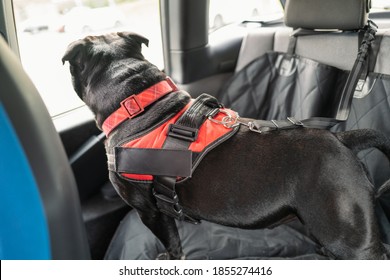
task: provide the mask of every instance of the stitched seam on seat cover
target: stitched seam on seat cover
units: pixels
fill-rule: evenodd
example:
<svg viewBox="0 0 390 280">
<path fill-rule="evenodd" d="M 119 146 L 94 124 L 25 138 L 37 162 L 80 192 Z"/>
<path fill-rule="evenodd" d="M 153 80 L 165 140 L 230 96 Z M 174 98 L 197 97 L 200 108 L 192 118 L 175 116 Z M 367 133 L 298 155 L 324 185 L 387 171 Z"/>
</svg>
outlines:
<svg viewBox="0 0 390 280">
<path fill-rule="evenodd" d="M 358 124 L 361 119 L 362 119 L 377 107 L 381 105 L 384 101 L 388 101 L 389 104 L 389 97 L 386 89 L 383 85 L 384 92 L 380 91 L 378 91 L 385 95 L 384 96 L 381 100 L 380 100 L 366 112 L 356 120 L 356 121 L 351 127 L 351 129 L 357 127 L 355 128 L 360 128 Z M 390 108 L 390 103 L 388 107 Z M 356 111 L 354 109 L 355 113 L 356 115 Z M 355 108 L 354 106 L 353 108 Z"/>
</svg>

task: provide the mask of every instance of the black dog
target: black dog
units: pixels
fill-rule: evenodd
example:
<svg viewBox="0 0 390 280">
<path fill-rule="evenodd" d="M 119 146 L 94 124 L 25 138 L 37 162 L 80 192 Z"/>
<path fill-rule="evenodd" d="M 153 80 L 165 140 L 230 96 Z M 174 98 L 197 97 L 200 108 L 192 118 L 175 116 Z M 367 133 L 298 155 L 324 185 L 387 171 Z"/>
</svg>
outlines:
<svg viewBox="0 0 390 280">
<path fill-rule="evenodd" d="M 343 259 L 386 259 L 386 249 L 380 240 L 380 235 L 374 211 L 375 194 L 364 168 L 355 155 L 358 151 L 371 147 L 379 148 L 390 157 L 390 143 L 383 135 L 371 130 L 361 130 L 334 134 L 324 130 L 303 128 L 270 132 L 260 135 L 242 125 L 234 136 L 217 147 L 202 160 L 190 179 L 177 183 L 177 194 L 185 212 L 190 216 L 200 220 L 206 220 L 224 225 L 249 229 L 263 228 L 276 224 L 292 214 L 297 216 L 316 239 L 333 257 Z M 105 119 L 119 107 L 120 102 L 130 95 L 139 93 L 166 78 L 165 74 L 145 59 L 141 53 L 141 43 L 148 44 L 148 40 L 138 35 L 130 33 L 117 33 L 101 36 L 90 36 L 70 44 L 62 62 L 69 61 L 75 90 L 95 114 L 97 124 L 100 129 Z M 179 259 L 184 257 L 174 219 L 160 212 L 156 205 L 151 182 L 136 183 L 110 171 L 110 179 L 121 197 L 138 212 L 143 222 L 165 245 L 170 259 Z M 125 139 L 154 127 L 165 117 L 181 111 L 191 98 L 187 92 L 177 91 L 162 98 L 136 117 L 125 121 L 109 135 L 105 145 L 108 151 Z M 379 189 L 381 194 L 390 188 L 388 183 Z"/>
</svg>

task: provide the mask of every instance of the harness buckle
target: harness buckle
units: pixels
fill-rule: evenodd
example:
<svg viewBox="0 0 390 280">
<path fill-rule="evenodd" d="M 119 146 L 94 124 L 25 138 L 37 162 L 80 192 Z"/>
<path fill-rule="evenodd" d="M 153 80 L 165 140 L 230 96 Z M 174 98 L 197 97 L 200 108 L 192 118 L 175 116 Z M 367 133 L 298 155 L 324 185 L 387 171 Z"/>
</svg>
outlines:
<svg viewBox="0 0 390 280">
<path fill-rule="evenodd" d="M 144 108 L 141 103 L 136 94 L 132 95 L 127 98 L 120 103 L 121 107 L 124 108 L 128 115 L 129 119 L 131 119 L 140 114 L 144 111 Z"/>
<path fill-rule="evenodd" d="M 198 136 L 198 129 L 180 125 L 176 124 L 170 124 L 169 127 L 168 132 L 168 136 L 187 141 L 192 142 L 196 141 L 196 140 Z"/>
<path fill-rule="evenodd" d="M 174 92 L 178 91 L 178 89 L 176 85 L 171 78 L 167 76 L 166 79 L 166 81 Z"/>
</svg>

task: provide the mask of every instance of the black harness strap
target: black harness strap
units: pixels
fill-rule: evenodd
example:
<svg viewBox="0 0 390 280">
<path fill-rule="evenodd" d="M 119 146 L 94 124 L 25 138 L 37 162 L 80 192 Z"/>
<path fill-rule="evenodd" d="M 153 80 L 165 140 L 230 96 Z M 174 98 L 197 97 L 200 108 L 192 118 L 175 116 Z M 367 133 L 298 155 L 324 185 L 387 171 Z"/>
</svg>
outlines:
<svg viewBox="0 0 390 280">
<path fill-rule="evenodd" d="M 339 122 L 336 120 L 332 121 L 332 119 L 327 118 L 315 117 L 303 120 L 297 120 L 292 117 L 290 117 L 285 120 L 273 120 L 269 121 L 265 120 L 252 120 L 246 123 L 245 123 L 238 119 L 238 123 L 248 126 L 250 130 L 259 133 L 268 132 L 276 130 L 291 129 L 307 127 L 305 128 L 329 129 Z"/>
<path fill-rule="evenodd" d="M 294 129 L 299 127 L 303 127 L 302 123 L 294 118 L 290 118 L 290 117 L 285 120 L 270 120 L 272 121 L 264 120 L 251 120 L 250 122 L 246 123 L 239 121 L 240 123 L 245 125 L 249 127 L 250 130 L 256 132 L 260 133 L 273 131 L 276 130 Z"/>
<path fill-rule="evenodd" d="M 175 124 L 171 124 L 169 130 L 167 138 L 163 145 L 163 149 L 174 150 L 187 151 L 192 142 L 196 141 L 198 135 L 198 131 L 200 127 L 208 117 L 216 114 L 221 106 L 215 98 L 205 94 L 203 94 L 198 97 L 187 111 L 179 118 Z M 157 206 L 160 211 L 176 219 L 196 224 L 200 222 L 184 213 L 182 208 L 179 203 L 178 197 L 175 190 L 177 176 L 154 176 L 153 187 L 153 193 L 156 199 Z M 190 175 L 185 177 L 190 177 Z"/>
<path fill-rule="evenodd" d="M 377 26 L 370 19 L 365 27 L 365 31 L 363 39 L 356 59 L 352 69 L 349 75 L 342 94 L 336 116 L 335 121 L 339 122 L 344 121 L 348 118 L 353 97 L 358 82 L 361 78 L 364 71 L 366 69 L 367 59 L 372 42 L 375 38 L 375 34 L 377 30 Z"/>
</svg>

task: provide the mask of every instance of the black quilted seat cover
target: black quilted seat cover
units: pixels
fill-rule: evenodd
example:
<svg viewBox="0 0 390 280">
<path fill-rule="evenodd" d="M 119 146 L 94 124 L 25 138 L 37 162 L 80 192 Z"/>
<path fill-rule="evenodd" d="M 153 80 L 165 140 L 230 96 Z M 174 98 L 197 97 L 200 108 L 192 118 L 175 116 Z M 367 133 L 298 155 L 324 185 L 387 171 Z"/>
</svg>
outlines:
<svg viewBox="0 0 390 280">
<path fill-rule="evenodd" d="M 304 233 L 304 230 L 297 220 L 288 224 L 282 225 L 273 229 L 253 230 L 246 230 L 228 227 L 203 221 L 198 225 L 194 225 L 189 223 L 176 221 L 184 252 L 187 259 L 195 260 L 204 259 L 307 259 L 327 259 L 320 253 L 321 248 Z M 142 223 L 136 211 L 131 211 L 122 221 L 107 251 L 105 259 L 155 259 L 157 255 L 165 252 L 165 248 L 162 244 Z"/>
<path fill-rule="evenodd" d="M 367 78 L 362 92 L 356 92 L 352 104 L 350 115 L 346 122 L 337 125 L 332 130 L 337 131 L 341 131 L 365 128 L 371 128 L 381 131 L 390 137 L 390 127 L 389 123 L 390 117 L 390 76 L 376 73 L 370 73 Z M 390 178 L 390 171 L 387 159 L 378 151 L 373 149 L 361 153 L 360 157 L 365 163 L 369 170 L 373 180 L 375 181 L 375 185 L 379 186 L 385 181 Z"/>
<path fill-rule="evenodd" d="M 234 109 L 243 117 L 248 117 L 258 119 L 284 119 L 292 116 L 300 119 L 312 116 L 331 117 L 335 116 L 335 108 L 334 104 L 337 103 L 348 75 L 348 72 L 305 58 L 296 55 L 274 52 L 268 52 L 245 67 L 232 78 L 219 93 L 219 100 L 227 107 Z"/>
</svg>

